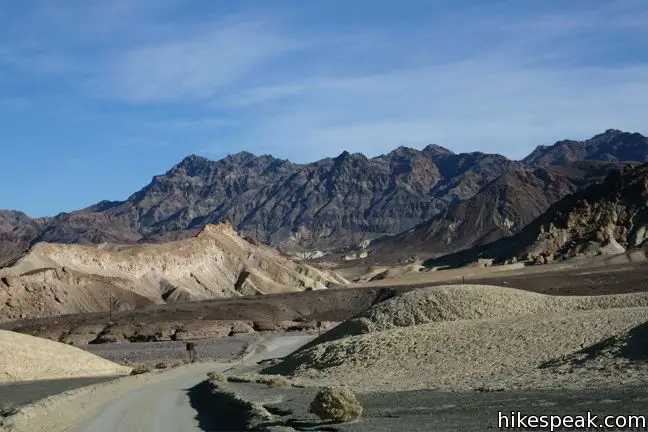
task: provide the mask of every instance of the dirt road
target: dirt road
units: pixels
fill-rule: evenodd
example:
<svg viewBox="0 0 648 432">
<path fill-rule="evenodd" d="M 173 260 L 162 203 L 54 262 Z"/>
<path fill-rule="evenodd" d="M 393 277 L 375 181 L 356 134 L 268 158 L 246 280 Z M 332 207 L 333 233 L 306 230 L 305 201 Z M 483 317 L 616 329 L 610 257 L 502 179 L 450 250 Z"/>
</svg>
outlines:
<svg viewBox="0 0 648 432">
<path fill-rule="evenodd" d="M 206 363 L 201 367 L 193 369 L 184 374 L 128 392 L 105 406 L 98 416 L 73 429 L 76 432 L 116 432 L 147 431 L 156 432 L 201 431 L 196 409 L 192 406 L 196 403 L 189 393 L 193 387 L 205 380 L 205 374 L 212 370 L 225 371 L 231 364 L 216 364 Z M 314 336 L 304 335 L 283 335 L 260 341 L 244 358 L 244 363 L 253 363 L 266 359 L 284 356 L 311 340 Z"/>
<path fill-rule="evenodd" d="M 200 402 L 192 392 L 197 385 L 206 379 L 205 373 L 215 370 L 223 371 L 241 363 L 252 364 L 265 359 L 284 356 L 313 339 L 315 335 L 305 334 L 281 334 L 266 338 L 251 346 L 243 360 L 232 363 L 221 363 L 209 362 L 182 367 L 163 373 L 143 378 L 138 382 L 128 382 L 128 378 L 119 382 L 109 383 L 95 390 L 80 389 L 81 394 L 66 396 L 62 401 L 45 402 L 39 407 L 29 408 L 22 417 L 18 417 L 10 430 L 17 431 L 34 431 L 115 432 L 158 432 L 201 431 L 205 430 L 195 406 Z"/>
</svg>

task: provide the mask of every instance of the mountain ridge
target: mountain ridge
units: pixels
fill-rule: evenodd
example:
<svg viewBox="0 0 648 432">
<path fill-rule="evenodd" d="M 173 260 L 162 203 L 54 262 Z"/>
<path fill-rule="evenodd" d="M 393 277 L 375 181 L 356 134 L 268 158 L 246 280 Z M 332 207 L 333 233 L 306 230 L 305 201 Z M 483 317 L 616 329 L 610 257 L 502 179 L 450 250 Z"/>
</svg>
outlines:
<svg viewBox="0 0 648 432">
<path fill-rule="evenodd" d="M 479 152 L 457 153 L 433 143 L 420 150 L 402 146 L 388 153 L 370 158 L 360 153 L 343 152 L 338 156 L 304 164 L 298 164 L 268 155 L 257 156 L 249 152 L 238 152 L 215 162 L 192 153 L 166 172 L 153 177 L 150 183 L 123 201 L 101 201 L 86 208 L 48 218 L 35 219 L 5 211 L 0 219 L 0 265 L 16 257 L 37 242 L 82 243 L 119 243 L 158 242 L 188 237 L 207 224 L 230 221 L 242 234 L 287 251 L 340 250 L 365 240 L 404 232 L 471 198 L 498 177 L 529 165 L 543 169 L 555 163 L 566 163 L 595 157 L 614 162 L 628 158 L 648 160 L 648 139 L 637 133 L 628 133 L 611 129 L 586 141 L 560 141 L 552 146 L 539 147 L 521 162 L 508 159 L 502 155 Z"/>
</svg>

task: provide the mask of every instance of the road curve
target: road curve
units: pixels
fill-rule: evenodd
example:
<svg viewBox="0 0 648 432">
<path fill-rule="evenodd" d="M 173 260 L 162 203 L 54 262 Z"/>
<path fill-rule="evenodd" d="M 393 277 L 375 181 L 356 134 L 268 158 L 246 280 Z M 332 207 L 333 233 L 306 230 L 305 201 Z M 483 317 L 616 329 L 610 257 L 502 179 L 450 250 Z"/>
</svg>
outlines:
<svg viewBox="0 0 648 432">
<path fill-rule="evenodd" d="M 171 378 L 154 382 L 122 394 L 102 407 L 91 419 L 67 429 L 76 432 L 154 432 L 202 431 L 197 418 L 198 412 L 192 407 L 189 390 L 205 380 L 205 373 L 215 370 L 223 371 L 233 366 L 233 364 L 206 363 L 196 366 L 183 373 L 170 374 Z M 252 364 L 265 359 L 285 356 L 314 338 L 310 335 L 279 335 L 261 341 L 253 346 L 242 361 L 247 364 Z"/>
</svg>

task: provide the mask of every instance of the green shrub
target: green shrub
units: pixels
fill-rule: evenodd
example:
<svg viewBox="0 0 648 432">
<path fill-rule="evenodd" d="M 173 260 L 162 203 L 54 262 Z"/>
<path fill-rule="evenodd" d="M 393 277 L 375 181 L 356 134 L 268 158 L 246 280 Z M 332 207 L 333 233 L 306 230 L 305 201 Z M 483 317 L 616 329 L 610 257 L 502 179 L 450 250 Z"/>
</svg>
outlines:
<svg viewBox="0 0 648 432">
<path fill-rule="evenodd" d="M 339 387 L 328 387 L 320 390 L 316 395 L 310 406 L 309 412 L 313 413 L 323 420 L 328 420 L 341 423 L 357 420 L 361 415 L 363 410 L 354 393 L 347 389 Z"/>
</svg>

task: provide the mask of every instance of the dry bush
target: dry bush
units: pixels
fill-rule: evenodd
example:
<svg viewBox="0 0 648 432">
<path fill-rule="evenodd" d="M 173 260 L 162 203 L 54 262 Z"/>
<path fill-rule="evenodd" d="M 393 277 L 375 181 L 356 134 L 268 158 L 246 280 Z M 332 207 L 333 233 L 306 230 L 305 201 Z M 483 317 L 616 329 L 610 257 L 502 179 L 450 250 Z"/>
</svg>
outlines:
<svg viewBox="0 0 648 432">
<path fill-rule="evenodd" d="M 286 377 L 279 375 L 248 374 L 242 375 L 236 375 L 228 376 L 227 379 L 229 382 L 238 383 L 247 383 L 264 384 L 272 388 L 287 388 L 292 386 L 291 382 Z"/>
<path fill-rule="evenodd" d="M 134 365 L 130 375 L 138 375 L 151 372 L 151 368 L 145 365 Z"/>
<path fill-rule="evenodd" d="M 206 374 L 212 383 L 227 383 L 228 381 L 228 377 L 221 373 L 214 371 L 212 371 Z"/>
<path fill-rule="evenodd" d="M 250 375 L 231 375 L 226 378 L 228 382 L 237 383 L 253 383 L 254 381 Z"/>
<path fill-rule="evenodd" d="M 309 412 L 313 413 L 323 420 L 328 420 L 342 423 L 356 420 L 361 416 L 363 409 L 359 403 L 354 393 L 347 389 L 339 387 L 328 387 L 320 390 L 316 395 L 310 406 Z"/>
<path fill-rule="evenodd" d="M 291 381 L 286 378 L 282 376 L 271 376 L 266 379 L 265 382 L 266 385 L 271 388 L 288 388 L 292 386 L 292 385 Z"/>
<path fill-rule="evenodd" d="M 160 363 L 156 363 L 154 367 L 156 369 L 166 369 L 168 365 L 162 362 L 158 362 Z"/>
</svg>

